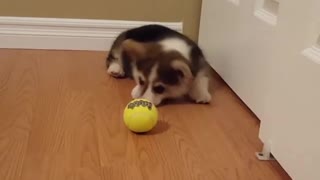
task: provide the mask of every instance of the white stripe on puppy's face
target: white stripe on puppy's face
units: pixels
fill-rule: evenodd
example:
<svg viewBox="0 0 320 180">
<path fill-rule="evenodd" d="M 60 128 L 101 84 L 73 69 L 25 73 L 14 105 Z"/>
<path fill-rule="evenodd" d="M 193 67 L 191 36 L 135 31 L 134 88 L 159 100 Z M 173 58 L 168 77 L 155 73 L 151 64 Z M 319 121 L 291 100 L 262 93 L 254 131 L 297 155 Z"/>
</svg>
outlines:
<svg viewBox="0 0 320 180">
<path fill-rule="evenodd" d="M 131 94 L 132 98 L 136 99 L 141 97 L 145 88 L 144 86 L 145 86 L 146 79 L 143 74 L 139 71 L 138 70 L 136 66 L 133 66 L 133 77 L 136 83 L 136 85 L 132 90 Z"/>
<path fill-rule="evenodd" d="M 158 75 L 157 73 L 158 69 L 158 64 L 155 64 L 152 68 L 148 77 L 148 79 L 147 88 L 145 92 L 142 96 L 142 98 L 144 98 L 152 102 L 156 106 L 160 104 L 163 99 L 163 95 L 161 94 L 155 94 L 153 91 L 153 87 Z"/>
<path fill-rule="evenodd" d="M 174 38 L 168 38 L 161 41 L 160 44 L 162 47 L 164 51 L 175 51 L 179 52 L 182 56 L 188 60 L 192 59 L 190 57 L 190 55 L 191 47 L 184 41 L 182 39 Z"/>
<path fill-rule="evenodd" d="M 137 85 L 133 88 L 132 93 L 132 98 L 144 98 L 152 102 L 156 106 L 160 104 L 164 99 L 169 98 L 178 98 L 186 94 L 187 94 L 191 84 L 192 78 L 189 77 L 188 71 L 184 70 L 187 66 L 182 61 L 176 60 L 167 65 L 163 66 L 163 65 L 157 63 L 153 65 L 148 73 L 141 72 L 136 68 L 133 69 L 133 74 Z M 174 71 L 180 70 L 184 74 L 182 75 L 177 72 Z M 145 74 L 149 75 L 146 77 L 143 75 Z M 143 81 L 141 84 L 141 80 Z"/>
<path fill-rule="evenodd" d="M 159 105 L 162 102 L 163 98 L 163 94 L 157 94 L 153 92 L 153 88 L 156 83 L 154 82 L 157 80 L 157 76 L 158 64 L 155 64 L 151 69 L 148 77 L 145 77 L 143 73 L 139 71 L 136 67 L 133 67 L 133 76 L 136 83 L 136 85 L 132 90 L 131 94 L 133 99 L 142 98 L 147 99 L 155 105 Z"/>
</svg>

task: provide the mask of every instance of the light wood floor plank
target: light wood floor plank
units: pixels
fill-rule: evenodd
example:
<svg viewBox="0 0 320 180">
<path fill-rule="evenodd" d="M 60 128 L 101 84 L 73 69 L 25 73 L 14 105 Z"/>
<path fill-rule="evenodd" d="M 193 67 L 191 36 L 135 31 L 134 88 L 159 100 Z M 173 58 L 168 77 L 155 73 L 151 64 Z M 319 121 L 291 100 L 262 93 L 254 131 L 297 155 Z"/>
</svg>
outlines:
<svg viewBox="0 0 320 180">
<path fill-rule="evenodd" d="M 131 133 L 124 125 L 122 119 L 123 108 L 130 100 L 130 92 L 135 83 L 128 79 L 113 79 L 106 74 L 105 61 L 106 52 L 68 51 L 12 50 L 1 49 L 0 54 L 0 180 L 71 180 L 85 179 L 92 180 L 129 180 L 133 179 L 172 180 L 284 180 L 290 179 L 277 162 L 261 162 L 255 158 L 254 153 L 262 148 L 262 144 L 258 138 L 259 122 L 225 84 L 216 79 L 212 105 L 197 105 L 186 102 L 170 104 L 159 107 L 160 116 L 158 125 L 149 133 L 142 135 Z"/>
</svg>

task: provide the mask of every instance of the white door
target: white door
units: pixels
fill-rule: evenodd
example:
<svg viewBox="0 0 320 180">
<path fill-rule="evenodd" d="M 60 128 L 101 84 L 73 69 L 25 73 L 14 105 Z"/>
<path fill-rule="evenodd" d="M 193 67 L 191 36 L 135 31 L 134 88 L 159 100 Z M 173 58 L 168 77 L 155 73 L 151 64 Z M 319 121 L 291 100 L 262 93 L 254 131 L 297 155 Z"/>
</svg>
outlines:
<svg viewBox="0 0 320 180">
<path fill-rule="evenodd" d="M 203 6 L 199 42 L 212 65 L 231 87 L 261 120 L 260 139 L 271 148 L 271 152 L 293 179 L 302 180 L 320 180 L 320 174 L 320 0 L 203 0 Z"/>
<path fill-rule="evenodd" d="M 245 103 L 249 105 L 258 117 L 263 117 L 265 92 L 269 85 L 265 83 L 268 77 L 270 62 L 270 53 L 273 47 L 274 33 L 275 29 L 274 22 L 261 20 L 255 13 L 262 9 L 256 7 L 256 0 L 203 0 L 202 9 L 200 34 L 199 39 L 199 43 L 213 67 L 242 99 Z"/>
</svg>

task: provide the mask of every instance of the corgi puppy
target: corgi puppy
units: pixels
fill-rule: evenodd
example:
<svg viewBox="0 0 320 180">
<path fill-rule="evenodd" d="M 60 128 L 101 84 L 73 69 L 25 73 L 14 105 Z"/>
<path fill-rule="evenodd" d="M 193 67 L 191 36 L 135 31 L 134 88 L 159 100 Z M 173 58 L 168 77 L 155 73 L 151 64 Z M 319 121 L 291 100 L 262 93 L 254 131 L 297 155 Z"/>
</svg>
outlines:
<svg viewBox="0 0 320 180">
<path fill-rule="evenodd" d="M 132 90 L 131 94 L 133 99 L 140 98 L 144 98 L 150 101 L 156 106 L 166 99 L 174 99 L 183 97 L 187 95 L 197 103 L 209 103 L 211 99 L 211 95 L 209 91 L 209 85 L 211 76 L 213 70 L 207 62 L 201 50 L 196 43 L 184 35 L 169 28 L 159 25 L 145 25 L 145 26 L 134 28 L 126 31 L 120 34 L 113 43 L 106 60 L 107 73 L 116 78 L 129 77 L 135 79 L 136 85 Z"/>
</svg>

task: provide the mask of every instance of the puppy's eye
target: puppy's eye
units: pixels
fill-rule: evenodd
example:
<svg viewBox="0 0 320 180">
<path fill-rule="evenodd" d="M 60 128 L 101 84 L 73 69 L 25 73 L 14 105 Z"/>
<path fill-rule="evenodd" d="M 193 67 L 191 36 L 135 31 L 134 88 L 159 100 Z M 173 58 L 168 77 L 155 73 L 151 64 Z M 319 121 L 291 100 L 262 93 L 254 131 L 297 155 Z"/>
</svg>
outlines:
<svg viewBox="0 0 320 180">
<path fill-rule="evenodd" d="M 154 86 L 153 89 L 154 92 L 158 94 L 162 94 L 165 90 L 165 88 L 163 86 L 159 85 L 158 86 Z"/>
<path fill-rule="evenodd" d="M 139 83 L 140 85 L 144 85 L 145 83 L 140 77 L 139 79 Z"/>
</svg>

